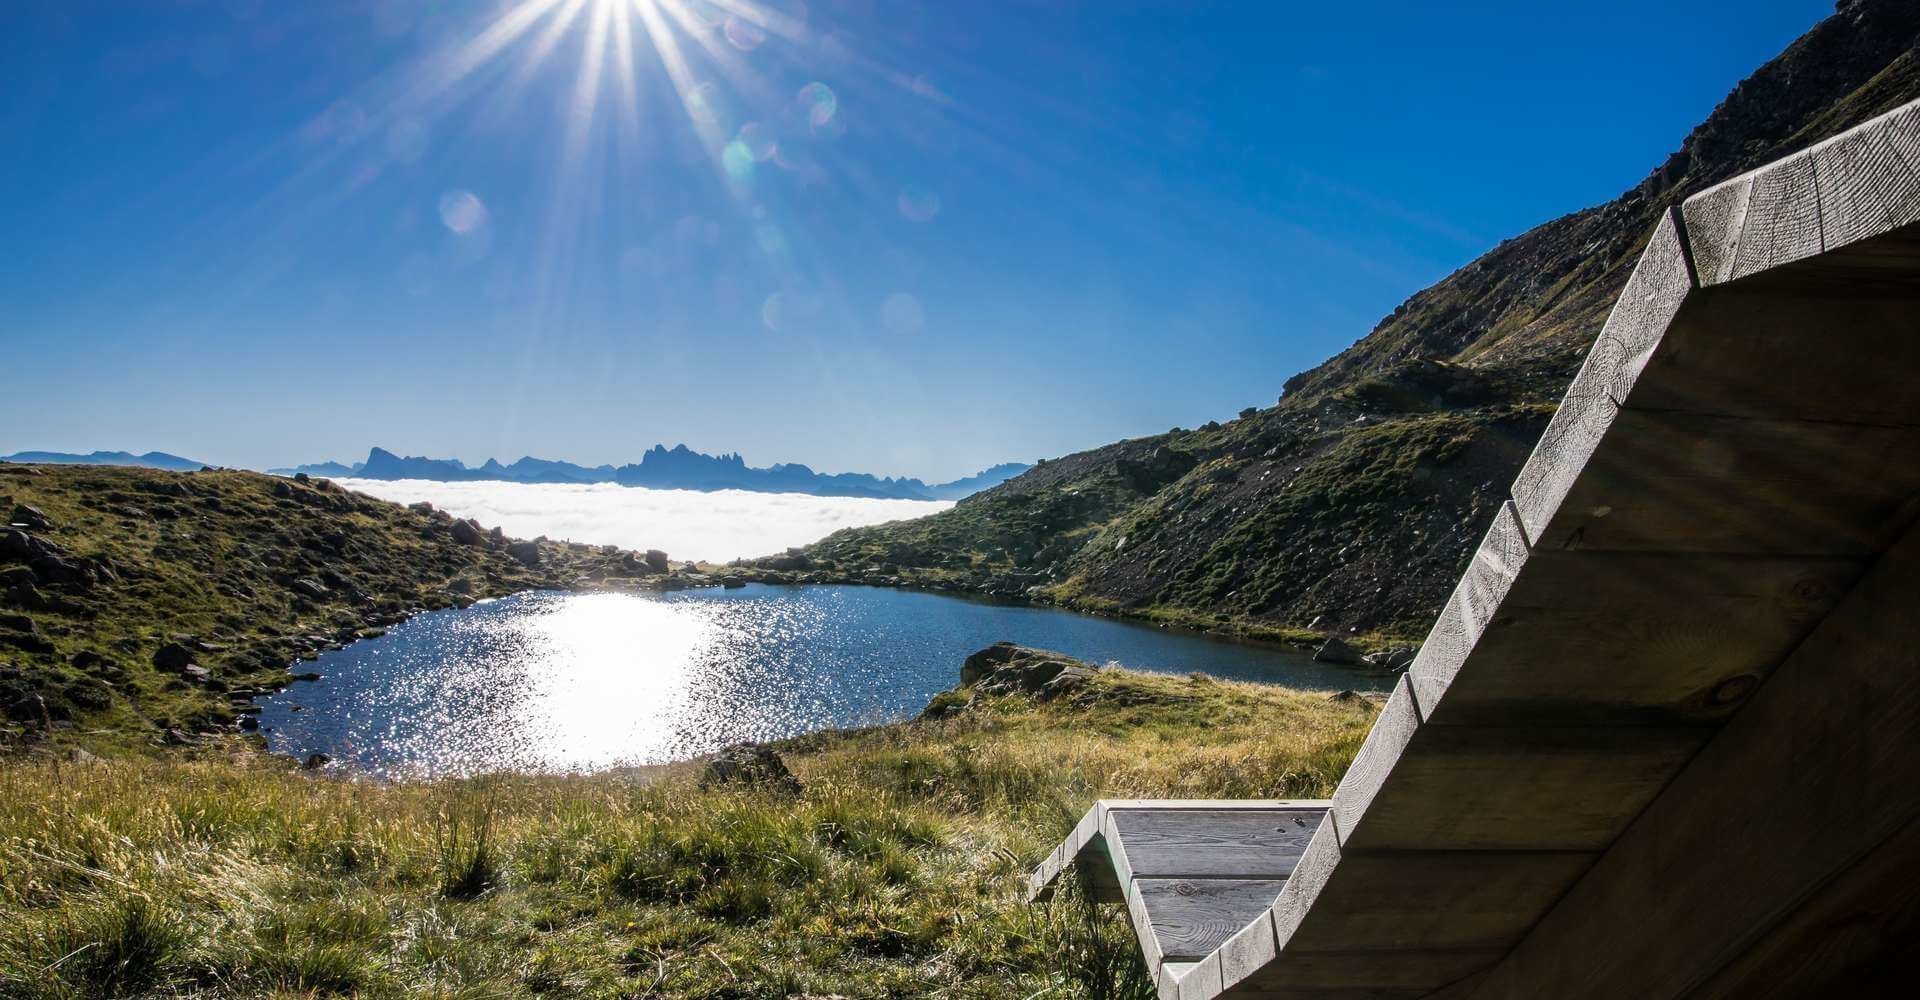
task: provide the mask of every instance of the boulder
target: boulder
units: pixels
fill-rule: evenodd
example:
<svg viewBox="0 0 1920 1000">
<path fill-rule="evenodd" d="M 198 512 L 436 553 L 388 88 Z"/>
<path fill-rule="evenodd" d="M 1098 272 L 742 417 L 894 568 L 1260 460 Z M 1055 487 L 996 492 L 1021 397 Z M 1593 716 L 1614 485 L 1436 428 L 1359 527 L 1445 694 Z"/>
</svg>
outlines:
<svg viewBox="0 0 1920 1000">
<path fill-rule="evenodd" d="M 171 673 L 178 673 L 194 663 L 194 652 L 187 646 L 178 642 L 168 642 L 159 647 L 151 661 L 157 669 Z"/>
<path fill-rule="evenodd" d="M 1022 647 L 1008 641 L 1001 641 L 969 655 L 963 663 L 960 676 L 961 685 L 976 684 L 999 666 L 1010 661 Z"/>
<path fill-rule="evenodd" d="M 703 789 L 726 785 L 740 785 L 792 794 L 802 792 L 801 783 L 791 774 L 781 757 L 769 747 L 757 744 L 740 744 L 723 749 L 706 764 L 699 783 Z"/>
<path fill-rule="evenodd" d="M 289 585 L 290 589 L 303 596 L 311 599 L 318 600 L 326 598 L 330 592 L 328 588 L 317 580 L 306 577 L 293 579 Z"/>
<path fill-rule="evenodd" d="M 315 752 L 308 755 L 303 762 L 302 769 L 310 771 L 317 771 L 331 764 L 333 759 L 330 755 L 322 752 Z"/>
<path fill-rule="evenodd" d="M 541 552 L 538 543 L 533 541 L 514 541 L 507 546 L 507 551 L 510 556 L 526 566 L 531 567 L 539 565 L 541 558 Z"/>
<path fill-rule="evenodd" d="M 1399 647 L 1369 654 L 1361 658 L 1361 663 L 1372 670 L 1397 672 L 1406 669 L 1415 658 L 1416 650 L 1408 647 Z"/>
<path fill-rule="evenodd" d="M 1347 666 L 1360 665 L 1361 655 L 1358 649 L 1337 636 L 1331 636 L 1313 655 L 1313 661 Z"/>
<path fill-rule="evenodd" d="M 656 573 L 666 573 L 669 569 L 669 555 L 663 551 L 655 549 L 648 549 L 644 555 L 644 563 Z"/>
<path fill-rule="evenodd" d="M 723 588 L 728 589 L 739 589 L 746 587 L 746 581 L 742 578 L 735 576 L 722 577 L 720 582 Z"/>
<path fill-rule="evenodd" d="M 424 501 L 407 504 L 408 509 L 423 514 L 433 514 L 434 508 L 430 502 Z"/>
<path fill-rule="evenodd" d="M 1024 694 L 1048 701 L 1086 686 L 1097 674 L 1097 668 L 1072 657 L 1054 651 L 1018 646 L 1009 642 L 1001 642 L 970 655 L 962 665 L 962 685 L 972 685 L 980 692 L 1002 694 Z"/>
<path fill-rule="evenodd" d="M 449 527 L 451 537 L 458 544 L 470 546 L 482 546 L 485 541 L 485 535 L 477 522 L 471 519 L 453 521 Z"/>
<path fill-rule="evenodd" d="M 51 522 L 43 512 L 32 506 L 25 504 L 16 504 L 9 515 L 9 524 L 21 526 L 31 531 L 45 531 L 50 530 L 52 526 Z"/>
</svg>

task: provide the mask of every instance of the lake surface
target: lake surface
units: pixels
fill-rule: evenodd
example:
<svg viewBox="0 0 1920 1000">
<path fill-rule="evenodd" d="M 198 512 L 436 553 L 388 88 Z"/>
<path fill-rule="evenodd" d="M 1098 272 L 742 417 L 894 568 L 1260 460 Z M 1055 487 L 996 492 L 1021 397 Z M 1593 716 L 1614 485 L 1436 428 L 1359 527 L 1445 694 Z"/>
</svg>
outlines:
<svg viewBox="0 0 1920 1000">
<path fill-rule="evenodd" d="M 1052 609 L 1015 606 L 930 593 L 866 586 L 752 586 L 670 593 L 530 593 L 415 617 L 379 637 L 322 655 L 314 668 L 324 676 L 262 699 L 261 724 L 274 751 L 301 755 L 319 750 L 356 769 L 388 775 L 441 775 L 503 770 L 568 771 L 686 759 L 735 743 L 904 719 L 916 715 L 933 695 L 955 685 L 964 656 L 1000 639 L 1061 651 L 1093 663 L 1323 689 L 1385 689 L 1391 682 L 1320 664 L 1286 647 L 1230 641 Z"/>
</svg>

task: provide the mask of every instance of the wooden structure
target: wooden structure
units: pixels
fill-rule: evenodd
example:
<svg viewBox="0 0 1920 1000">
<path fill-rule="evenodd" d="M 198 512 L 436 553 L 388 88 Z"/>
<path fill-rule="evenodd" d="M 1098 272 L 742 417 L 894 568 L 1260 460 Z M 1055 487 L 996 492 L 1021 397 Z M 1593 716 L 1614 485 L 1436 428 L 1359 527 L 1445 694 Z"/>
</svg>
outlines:
<svg viewBox="0 0 1920 1000">
<path fill-rule="evenodd" d="M 1696 196 L 1664 217 L 1587 359 L 1419 653 L 1330 802 L 1103 802 L 1033 877 L 1036 894 L 1070 862 L 1097 896 L 1125 901 L 1163 998 L 1693 998 L 1876 993 L 1899 958 L 1920 950 L 1920 383 L 1920 102 Z"/>
</svg>

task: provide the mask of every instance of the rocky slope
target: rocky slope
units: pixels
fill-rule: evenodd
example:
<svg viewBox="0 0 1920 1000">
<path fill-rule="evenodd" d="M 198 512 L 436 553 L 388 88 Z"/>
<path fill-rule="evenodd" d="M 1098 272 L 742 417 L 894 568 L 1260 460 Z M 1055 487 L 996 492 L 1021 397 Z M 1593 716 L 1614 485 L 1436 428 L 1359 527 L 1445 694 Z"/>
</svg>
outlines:
<svg viewBox="0 0 1920 1000">
<path fill-rule="evenodd" d="M 1800 149 L 1920 95 L 1920 5 L 1908 0 L 1842 0 L 1835 13 L 1746 80 L 1647 179 L 1611 202 L 1553 220 L 1503 244 L 1407 301 L 1346 352 L 1288 380 L 1278 405 L 1219 424 L 1119 443 L 1052 461 L 933 518 L 839 532 L 804 552 L 803 563 L 833 576 L 890 580 L 1005 594 L 1209 626 L 1261 631 L 1295 628 L 1419 634 L 1436 612 L 1611 306 L 1662 209 L 1707 186 Z"/>
<path fill-rule="evenodd" d="M 107 743 L 177 742 L 244 725 L 249 695 L 285 685 L 298 662 L 416 613 L 535 587 L 619 585 L 661 587 L 707 582 L 658 552 L 640 553 L 542 540 L 517 541 L 423 505 L 404 507 L 345 490 L 325 480 L 289 480 L 248 472 L 214 471 L 184 473 L 106 466 L 0 465 L 0 512 L 11 512 L 0 532 L 0 741 L 81 726 Z"/>
</svg>

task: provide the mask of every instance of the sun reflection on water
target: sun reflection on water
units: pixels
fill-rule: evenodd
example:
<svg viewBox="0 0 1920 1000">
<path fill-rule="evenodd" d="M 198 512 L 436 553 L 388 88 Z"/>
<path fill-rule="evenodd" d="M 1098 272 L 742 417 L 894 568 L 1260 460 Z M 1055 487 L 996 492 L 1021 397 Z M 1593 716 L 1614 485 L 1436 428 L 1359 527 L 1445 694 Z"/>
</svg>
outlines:
<svg viewBox="0 0 1920 1000">
<path fill-rule="evenodd" d="M 1218 676 L 1288 681 L 1310 687 L 1353 687 L 1364 680 L 1267 647 L 1240 646 L 1053 610 L 994 605 L 935 595 L 862 587 L 749 588 L 675 593 L 526 594 L 414 618 L 382 635 L 321 657 L 321 679 L 261 700 L 261 725 L 277 753 L 326 752 L 354 770 L 389 776 L 436 776 L 498 771 L 583 771 L 684 760 L 731 744 L 908 718 L 954 681 L 964 654 L 1001 638 L 1060 649 L 1090 660 L 1172 671 L 1205 670 Z"/>
</svg>

